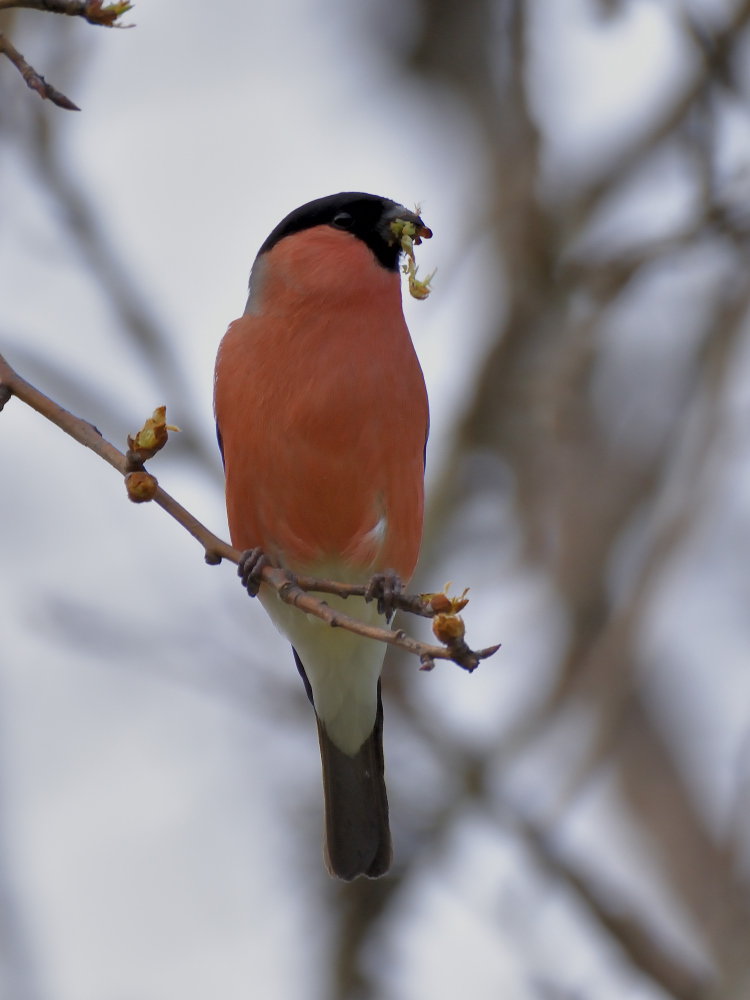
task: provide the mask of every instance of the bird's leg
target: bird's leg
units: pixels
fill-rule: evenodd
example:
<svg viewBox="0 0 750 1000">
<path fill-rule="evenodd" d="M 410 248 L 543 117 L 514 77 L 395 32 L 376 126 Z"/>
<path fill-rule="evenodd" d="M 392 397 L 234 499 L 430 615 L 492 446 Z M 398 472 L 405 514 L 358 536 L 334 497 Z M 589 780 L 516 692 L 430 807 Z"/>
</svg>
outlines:
<svg viewBox="0 0 750 1000">
<path fill-rule="evenodd" d="M 270 565 L 270 561 L 261 548 L 257 547 L 243 552 L 238 565 L 238 572 L 243 584 L 251 597 L 257 596 L 262 578 L 262 570 L 264 566 Z"/>
<path fill-rule="evenodd" d="M 399 575 L 394 569 L 388 569 L 384 571 L 373 575 L 367 587 L 365 594 L 365 601 L 369 602 L 376 598 L 378 613 L 386 616 L 386 621 L 390 621 L 396 609 L 395 599 L 401 596 L 403 592 L 403 584 Z"/>
</svg>

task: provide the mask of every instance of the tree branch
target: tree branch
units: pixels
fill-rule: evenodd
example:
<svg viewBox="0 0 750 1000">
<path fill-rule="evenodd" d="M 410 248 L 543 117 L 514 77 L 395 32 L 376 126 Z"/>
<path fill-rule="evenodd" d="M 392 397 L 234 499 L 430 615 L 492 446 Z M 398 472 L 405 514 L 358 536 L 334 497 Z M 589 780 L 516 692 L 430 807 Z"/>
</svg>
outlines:
<svg viewBox="0 0 750 1000">
<path fill-rule="evenodd" d="M 266 566 L 262 572 L 263 583 L 275 589 L 284 602 L 318 618 L 333 627 L 340 627 L 365 637 L 397 646 L 419 657 L 423 669 L 433 669 L 435 660 L 451 660 L 470 672 L 476 668 L 481 660 L 493 655 L 500 646 L 474 651 L 467 646 L 461 635 L 440 647 L 423 643 L 406 635 L 403 630 L 395 631 L 370 625 L 344 614 L 323 601 L 310 596 L 308 591 L 333 594 L 340 597 L 365 596 L 366 587 L 296 576 L 283 569 Z M 18 398 L 81 444 L 93 451 L 124 476 L 143 469 L 143 462 L 132 450 L 125 454 L 106 441 L 95 426 L 73 415 L 20 377 L 0 354 L 0 411 L 12 394 Z M 152 499 L 184 527 L 204 548 L 206 562 L 217 565 L 224 559 L 238 564 L 243 554 L 215 535 L 174 499 L 157 485 Z M 397 598 L 394 603 L 402 610 L 428 617 L 438 614 L 439 608 L 431 608 L 429 600 L 416 595 Z"/>
<path fill-rule="evenodd" d="M 81 17 L 92 24 L 105 27 L 130 27 L 117 24 L 118 18 L 133 7 L 129 2 L 117 2 L 104 6 L 101 0 L 0 0 L 0 12 L 10 9 L 23 8 L 78 17 Z M 57 106 L 67 110 L 79 111 L 79 107 L 45 80 L 24 58 L 5 34 L 0 34 L 0 53 L 6 56 L 20 72 L 28 87 L 36 92 L 44 99 L 48 99 Z"/>
<path fill-rule="evenodd" d="M 36 92 L 44 99 L 48 99 L 63 109 L 76 111 L 80 110 L 72 101 L 50 84 L 28 64 L 22 55 L 12 44 L 5 34 L 0 34 L 0 53 L 5 55 L 20 72 L 28 87 Z M 3 10 L 3 0 L 0 0 L 0 10 Z"/>
<path fill-rule="evenodd" d="M 51 13 L 83 18 L 91 24 L 105 27 L 120 26 L 114 24 L 118 18 L 132 8 L 132 4 L 125 2 L 112 3 L 104 6 L 101 0 L 0 0 L 0 11 L 15 8 L 31 9 Z"/>
</svg>

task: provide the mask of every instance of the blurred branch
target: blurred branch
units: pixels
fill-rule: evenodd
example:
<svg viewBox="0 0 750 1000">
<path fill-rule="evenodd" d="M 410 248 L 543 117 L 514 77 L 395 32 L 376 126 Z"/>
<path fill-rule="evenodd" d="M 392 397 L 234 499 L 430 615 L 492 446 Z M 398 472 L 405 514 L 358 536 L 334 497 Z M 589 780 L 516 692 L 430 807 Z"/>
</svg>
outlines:
<svg viewBox="0 0 750 1000">
<path fill-rule="evenodd" d="M 695 37 L 695 24 L 682 25 L 699 49 L 700 64 L 653 120 L 583 190 L 564 198 L 540 169 L 540 143 L 527 84 L 530 75 L 525 19 L 531 5 L 518 0 L 473 0 L 464 7 L 445 0 L 422 0 L 411 71 L 452 87 L 478 123 L 487 154 L 488 185 L 481 203 L 502 263 L 504 296 L 502 315 L 430 503 L 425 534 L 428 560 L 444 553 L 445 527 L 472 497 L 467 457 L 490 452 L 510 469 L 516 515 L 528 558 L 547 573 L 569 616 L 569 633 L 557 657 L 555 681 L 538 707 L 514 721 L 496 750 L 504 756 L 544 738 L 564 710 L 582 702 L 593 721 L 593 736 L 582 764 L 557 757 L 550 767 L 564 787 L 549 820 L 558 823 L 589 775 L 604 762 L 614 762 L 626 808 L 652 843 L 666 884 L 695 923 L 716 963 L 720 996 L 745 997 L 750 931 L 747 891 L 730 851 L 714 843 L 639 689 L 636 667 L 642 626 L 675 555 L 693 534 L 717 475 L 714 464 L 730 376 L 738 361 L 748 308 L 748 235 L 746 221 L 721 205 L 717 191 L 718 97 L 737 82 L 732 71 L 750 19 L 750 1 L 740 0 L 721 26 Z M 638 278 L 657 262 L 663 274 L 686 250 L 714 245 L 722 268 L 698 350 L 692 354 L 693 325 L 687 324 L 679 389 L 662 406 L 663 423 L 647 442 L 620 443 L 608 425 L 592 388 L 603 366 L 603 344 L 627 290 L 635 298 Z M 576 259 L 576 247 L 597 211 L 672 141 L 690 166 L 691 216 L 680 232 L 627 251 L 594 250 Z M 623 914 L 592 896 L 586 902 L 599 924 L 618 940 L 633 962 L 677 997 L 705 996 L 704 985 L 668 957 L 649 953 L 648 914 Z M 629 550 L 625 588 L 612 583 L 624 546 Z M 458 753 L 447 733 L 436 734 L 448 758 Z M 648 527 L 634 543 L 628 534 L 646 518 Z M 493 792 L 485 787 L 479 800 L 490 800 Z M 629 384 L 630 406 L 639 387 Z"/>
<path fill-rule="evenodd" d="M 610 901 L 589 874 L 577 871 L 568 859 L 554 848 L 550 828 L 531 821 L 521 814 L 508 796 L 502 795 L 495 802 L 487 801 L 484 792 L 486 777 L 478 769 L 480 764 L 475 755 L 468 754 L 455 744 L 449 747 L 438 742 L 431 727 L 419 723 L 417 714 L 411 713 L 411 722 L 419 726 L 420 736 L 431 743 L 433 750 L 441 755 L 446 763 L 463 761 L 464 777 L 461 787 L 465 797 L 478 800 L 495 820 L 511 827 L 512 831 L 522 839 L 534 862 L 550 876 L 566 885 L 602 928 L 622 949 L 633 967 L 664 989 L 676 1000 L 709 1000 L 710 984 L 707 977 L 680 960 L 662 945 L 651 929 L 644 924 L 643 915 L 635 912 L 620 900 Z"/>
<path fill-rule="evenodd" d="M 183 431 L 173 450 L 178 454 L 188 455 L 218 482 L 224 482 L 215 446 L 206 441 L 201 425 L 195 420 L 191 403 L 192 391 L 185 376 L 182 359 L 171 343 L 169 336 L 149 310 L 127 264 L 117 253 L 102 223 L 102 214 L 92 202 L 86 184 L 82 182 L 80 173 L 67 168 L 60 144 L 57 121 L 51 121 L 39 110 L 31 116 L 31 130 L 28 153 L 42 182 L 59 206 L 61 217 L 86 264 L 87 270 L 113 309 L 127 344 L 135 348 L 151 377 L 155 378 L 165 397 L 171 400 L 170 408 Z"/>
<path fill-rule="evenodd" d="M 716 961 L 721 989 L 748 971 L 746 944 L 750 930 L 750 906 L 747 888 L 739 884 L 730 853 L 713 843 L 665 746 L 654 731 L 654 721 L 645 709 L 635 681 L 636 643 L 643 617 L 650 607 L 661 576 L 706 505 L 705 486 L 710 485 L 708 464 L 721 426 L 721 407 L 750 305 L 750 285 L 740 280 L 725 289 L 695 367 L 695 387 L 688 395 L 689 400 L 702 399 L 700 420 L 678 420 L 665 452 L 672 457 L 653 490 L 654 518 L 661 522 L 626 601 L 602 621 L 580 619 L 555 685 L 536 716 L 524 720 L 505 746 L 505 752 L 540 733 L 543 721 L 577 694 L 583 697 L 594 713 L 594 731 L 584 758 L 564 782 L 554 810 L 559 816 L 592 771 L 603 759 L 612 758 L 635 819 L 648 831 L 659 856 L 660 869 L 698 925 Z"/>
<path fill-rule="evenodd" d="M 619 903 L 615 909 L 607 899 L 607 895 L 590 884 L 583 875 L 575 871 L 563 856 L 555 850 L 548 836 L 531 824 L 516 815 L 518 830 L 537 863 L 551 875 L 572 890 L 577 900 L 584 905 L 594 919 L 621 948 L 631 965 L 668 993 L 675 1000 L 708 1000 L 712 995 L 712 985 L 708 978 L 682 964 L 658 943 L 651 930 L 644 926 L 641 915 L 626 911 Z"/>
<path fill-rule="evenodd" d="M 692 382 L 685 391 L 685 405 L 673 417 L 671 433 L 666 437 L 649 474 L 641 478 L 641 491 L 633 494 L 623 512 L 623 520 L 649 500 L 657 530 L 624 602 L 600 619 L 581 619 L 555 684 L 533 724 L 537 727 L 548 712 L 574 690 L 587 691 L 590 696 L 607 700 L 599 702 L 598 740 L 594 741 L 588 757 L 590 763 L 597 760 L 616 734 L 615 720 L 628 702 L 633 685 L 632 646 L 644 613 L 649 607 L 659 578 L 703 509 L 697 502 L 706 478 L 706 466 L 720 428 L 720 410 L 723 393 L 750 305 L 750 284 L 731 281 L 720 297 L 702 348 L 693 366 Z M 603 562 L 595 577 L 604 576 L 605 563 L 614 541 L 609 538 L 597 545 Z M 697 400 L 701 413 L 698 421 L 688 419 L 689 406 Z M 530 720 L 526 720 L 516 737 L 519 741 L 531 735 Z M 568 532 L 574 539 L 578 533 Z"/>
<path fill-rule="evenodd" d="M 591 875 L 576 870 L 573 864 L 554 848 L 549 824 L 542 825 L 525 818 L 507 794 L 488 796 L 489 771 L 493 766 L 493 754 L 479 754 L 426 720 L 412 703 L 399 704 L 411 733 L 418 736 L 440 762 L 444 772 L 443 786 L 452 790 L 419 837 L 419 855 L 423 860 L 446 834 L 451 825 L 472 803 L 522 840 L 533 862 L 550 877 L 565 884 L 612 940 L 621 948 L 633 968 L 670 993 L 674 1000 L 707 1000 L 711 994 L 707 977 L 671 952 L 644 922 L 642 917 L 621 900 L 610 901 Z M 360 882 L 358 893 L 351 892 L 358 884 L 345 887 L 344 902 L 348 916 L 342 922 L 338 965 L 342 978 L 337 998 L 359 996 L 352 986 L 362 987 L 361 953 L 373 924 L 381 918 L 386 904 L 393 905 L 396 895 L 403 892 L 409 880 L 414 859 L 406 857 L 395 884 L 385 879 L 376 898 L 369 895 L 369 883 Z M 372 990 L 362 996 L 378 995 Z M 358 904 L 359 908 L 353 914 L 350 909 Z"/>
<path fill-rule="evenodd" d="M 567 386 L 552 387 L 539 379 L 539 372 L 554 371 L 562 357 L 568 371 L 573 370 L 569 338 L 551 336 L 552 331 L 566 331 L 568 302 L 581 286 L 568 284 L 564 250 L 582 230 L 600 204 L 620 186 L 662 140 L 671 135 L 711 82 L 711 63 L 707 63 L 654 126 L 643 134 L 572 204 L 542 204 L 538 195 L 538 135 L 531 119 L 526 91 L 523 4 L 505 2 L 507 25 L 506 50 L 500 54 L 502 87 L 488 60 L 487 32 L 491 20 L 487 0 L 473 0 L 472 13 L 461 25 L 462 45 L 454 44 L 461 12 L 442 0 L 425 0 L 424 33 L 413 60 L 417 69 L 452 81 L 480 119 L 492 168 L 492 189 L 500 200 L 495 210 L 495 236 L 506 273 L 508 292 L 505 323 L 483 365 L 472 406 L 463 419 L 428 507 L 425 534 L 428 553 L 445 522 L 462 500 L 462 456 L 473 449 L 499 450 L 517 475 L 517 507 L 524 512 L 526 540 L 531 554 L 537 558 L 544 547 L 546 512 L 542 505 L 550 448 L 549 422 L 555 420 L 554 400 L 573 395 Z M 611 305 L 616 295 L 651 255 L 647 252 L 621 262 L 614 260 L 600 266 L 599 275 L 615 281 L 607 288 L 599 286 L 603 306 Z M 750 19 L 750 0 L 743 0 L 726 26 L 714 35 L 715 44 L 728 54 Z M 579 384 L 585 384 L 586 372 L 593 367 L 595 355 L 582 344 Z M 632 509 L 632 502 L 623 503 L 620 516 L 613 511 L 611 527 L 601 526 L 609 534 Z M 616 498 L 630 475 L 626 471 L 611 493 Z M 602 458 L 594 457 L 592 468 L 598 467 Z"/>
<path fill-rule="evenodd" d="M 23 894 L 19 893 L 17 884 L 18 866 L 14 864 L 9 847 L 7 833 L 4 828 L 0 833 L 0 984 L 3 994 L 13 1000 L 40 1000 L 45 995 L 40 984 L 39 963 L 29 932 L 29 922 L 24 911 Z M 8 814 L 7 790 L 2 786 L 0 793 L 4 816 Z"/>
<path fill-rule="evenodd" d="M 402 888 L 402 878 L 400 874 L 391 872 L 387 878 L 376 880 L 357 879 L 352 882 L 333 885 L 338 905 L 338 934 L 332 966 L 333 978 L 331 1000 L 375 1000 L 383 995 L 364 966 L 363 953 L 376 926 L 388 911 Z"/>
<path fill-rule="evenodd" d="M 216 536 L 160 487 L 154 478 L 143 471 L 143 456 L 139 456 L 132 450 L 126 455 L 107 442 L 93 425 L 69 413 L 20 377 L 0 355 L 0 388 L 16 396 L 81 444 L 87 447 L 126 477 L 129 496 L 139 502 L 143 499 L 153 500 L 204 546 L 206 562 L 217 565 L 223 559 L 240 564 L 243 554 Z M 275 590 L 284 602 L 320 619 L 332 627 L 340 627 L 359 635 L 399 647 L 419 657 L 423 669 L 432 669 L 435 660 L 450 660 L 468 671 L 475 669 L 481 660 L 494 654 L 500 646 L 474 651 L 463 642 L 463 633 L 444 639 L 445 645 L 441 647 L 426 644 L 407 636 L 405 632 L 371 626 L 338 611 L 323 601 L 310 597 L 306 590 L 320 591 L 342 597 L 370 595 L 370 587 L 355 587 L 326 580 L 298 577 L 284 570 L 265 565 L 262 570 L 262 581 Z M 394 595 L 394 602 L 400 609 L 435 618 L 436 625 L 441 618 L 454 617 L 432 609 L 419 597 L 402 597 Z M 141 482 L 149 480 L 147 492 L 137 496 L 127 481 L 134 476 L 141 476 Z"/>
<path fill-rule="evenodd" d="M 613 165 L 569 208 L 568 225 L 571 221 L 579 233 L 588 222 L 599 205 L 641 165 L 647 156 L 675 131 L 715 79 L 718 69 L 723 75 L 742 33 L 750 20 L 750 0 L 742 0 L 723 27 L 712 35 L 702 30 L 700 47 L 703 57 L 699 71 L 661 116 L 633 142 L 627 150 L 622 151 Z M 684 22 L 695 40 L 694 22 L 689 18 Z"/>
<path fill-rule="evenodd" d="M 734 991 L 735 984 L 747 975 L 750 965 L 747 943 L 750 938 L 750 900 L 747 887 L 738 877 L 732 852 L 723 848 L 704 828 L 697 817 L 695 807 L 663 741 L 654 730 L 653 721 L 640 699 L 633 699 L 621 723 L 621 737 L 615 758 L 618 779 L 627 801 L 647 831 L 657 851 L 659 867 L 696 923 L 709 946 L 717 974 L 712 997 L 732 997 L 741 1000 L 748 994 Z"/>
<path fill-rule="evenodd" d="M 9 337 L 3 337 L 0 330 L 0 341 L 4 340 L 16 368 L 24 371 L 28 381 L 43 385 L 48 395 L 64 400 L 66 409 L 95 414 L 96 426 L 101 427 L 108 424 L 110 428 L 128 427 L 132 421 L 132 415 L 111 393 L 101 389 L 72 368 L 58 364 L 43 353 L 23 346 Z"/>
</svg>

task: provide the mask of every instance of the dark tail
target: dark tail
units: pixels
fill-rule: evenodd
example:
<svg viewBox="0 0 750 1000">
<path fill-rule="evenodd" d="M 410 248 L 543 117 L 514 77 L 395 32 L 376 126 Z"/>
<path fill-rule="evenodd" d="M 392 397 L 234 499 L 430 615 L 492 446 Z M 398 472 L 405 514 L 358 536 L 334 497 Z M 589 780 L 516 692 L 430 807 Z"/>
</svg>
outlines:
<svg viewBox="0 0 750 1000">
<path fill-rule="evenodd" d="M 349 882 L 360 875 L 376 878 L 386 874 L 392 860 L 392 850 L 384 772 L 383 739 L 383 711 L 379 681 L 377 712 L 373 731 L 354 756 L 349 756 L 333 744 L 321 722 L 317 719 L 325 802 L 325 830 L 324 857 L 329 874 Z M 311 693 L 303 667 L 295 650 L 295 659 L 311 700 Z"/>
</svg>

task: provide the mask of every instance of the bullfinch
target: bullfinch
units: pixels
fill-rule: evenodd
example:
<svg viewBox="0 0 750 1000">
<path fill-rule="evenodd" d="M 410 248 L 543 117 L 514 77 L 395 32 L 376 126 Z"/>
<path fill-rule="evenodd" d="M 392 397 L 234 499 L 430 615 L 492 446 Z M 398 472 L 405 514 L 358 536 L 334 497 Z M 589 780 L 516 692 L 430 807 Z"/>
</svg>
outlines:
<svg viewBox="0 0 750 1000">
<path fill-rule="evenodd" d="M 283 603 L 273 589 L 259 583 L 264 564 L 347 583 L 367 583 L 376 599 L 324 597 L 330 604 L 370 624 L 383 625 L 391 617 L 393 597 L 414 573 L 422 533 L 424 464 L 429 424 L 428 400 L 423 375 L 402 312 L 400 268 L 401 243 L 392 225 L 397 219 L 413 223 L 418 237 L 431 235 L 418 214 L 389 199 L 368 194 L 347 192 L 315 200 L 291 212 L 266 238 L 253 264 L 245 313 L 231 324 L 219 347 L 215 373 L 215 416 L 225 469 L 228 522 L 233 545 L 244 551 L 239 572 L 250 593 L 256 594 L 275 625 L 292 644 L 295 661 L 317 718 L 325 803 L 324 859 L 331 875 L 348 881 L 362 875 L 377 878 L 389 870 L 392 854 L 385 783 L 380 678 L 386 645 L 328 625 Z"/>
</svg>

